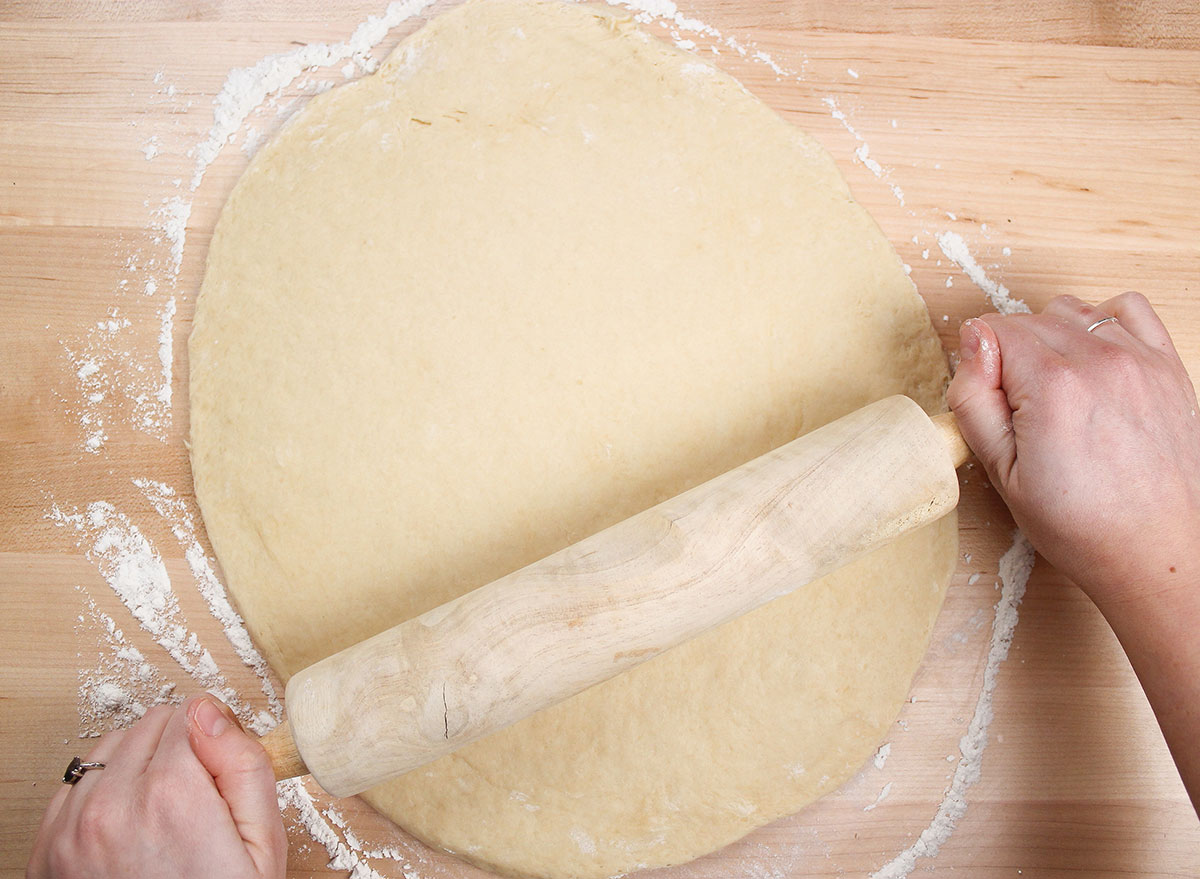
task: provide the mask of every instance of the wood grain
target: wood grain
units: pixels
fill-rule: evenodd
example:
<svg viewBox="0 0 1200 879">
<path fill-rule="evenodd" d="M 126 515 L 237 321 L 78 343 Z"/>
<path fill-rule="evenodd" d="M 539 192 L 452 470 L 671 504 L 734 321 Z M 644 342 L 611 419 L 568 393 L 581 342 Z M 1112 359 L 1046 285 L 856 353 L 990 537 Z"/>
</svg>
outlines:
<svg viewBox="0 0 1200 879">
<path fill-rule="evenodd" d="M 966 447 L 950 415 L 935 424 L 913 400 L 899 395 L 879 400 L 552 554 L 300 670 L 288 680 L 286 701 L 292 736 L 305 767 L 324 790 L 343 798 L 403 775 L 595 685 L 820 578 L 854 560 L 950 513 L 959 499 L 955 454 Z"/>
<path fill-rule="evenodd" d="M 128 257 L 166 259 L 166 244 L 154 241 L 153 210 L 192 169 L 185 151 L 211 124 L 211 102 L 229 70 L 305 41 L 339 41 L 385 4 L 159 2 L 62 4 L 19 0 L 0 9 L 0 649 L 0 803 L 0 877 L 20 877 L 39 817 L 69 757 L 88 748 L 79 740 L 78 686 L 105 650 L 84 609 L 85 596 L 125 625 L 128 638 L 165 669 L 171 659 L 139 631 L 70 534 L 44 518 L 53 502 L 72 508 L 103 498 L 130 514 L 163 554 L 188 619 L 241 693 L 258 692 L 193 589 L 181 547 L 130 478 L 144 476 L 172 484 L 193 508 L 186 451 L 186 339 L 209 231 L 246 158 L 236 144 L 226 148 L 196 194 L 177 293 L 172 419 L 165 442 L 129 427 L 120 400 L 113 400 L 108 440 L 98 456 L 84 453 L 80 391 L 68 353 L 115 304 L 130 321 L 131 358 L 155 364 L 161 299 L 121 288 Z M 938 251 L 936 233 L 959 231 L 982 266 L 1035 308 L 1067 291 L 1094 301 L 1139 288 L 1157 305 L 1193 375 L 1200 375 L 1200 248 L 1200 25 L 1195 4 L 1059 1 L 1040 4 L 762 2 L 697 0 L 683 9 L 801 73 L 799 82 L 727 52 L 713 57 L 777 110 L 823 142 L 908 264 L 947 348 L 955 347 L 957 324 L 987 307 L 981 293 Z M 1074 586 L 1041 564 L 1031 580 L 1010 659 L 1002 669 L 991 741 L 965 819 L 940 854 L 917 869 L 973 877 L 1200 875 L 1200 830 L 1139 687 L 1104 621 Z M 982 652 L 976 612 L 991 606 L 997 559 L 1010 543 L 1008 514 L 975 471 L 965 471 L 960 519 L 964 555 L 892 756 L 884 772 L 868 768 L 832 798 L 691 866 L 662 873 L 674 877 L 863 875 L 886 860 L 927 824 L 937 803 L 954 746 L 978 694 Z M 355 800 L 336 804 L 361 839 L 404 847 L 421 877 L 480 876 L 451 858 L 426 853 Z M 293 830 L 290 877 L 339 875 L 305 832 Z M 887 172 L 881 181 L 854 157 L 861 141 L 829 112 L 830 97 Z M 266 136 L 283 121 L 273 108 L 251 121 Z M 893 793 L 867 816 L 863 811 L 888 779 Z M 400 877 L 404 865 L 373 859 L 380 874 Z M 153 135 L 162 150 L 151 162 L 141 152 Z M 415 25 L 388 34 L 383 52 Z M 337 69 L 312 76 L 342 81 Z M 196 686 L 180 673 L 181 693 Z"/>
</svg>

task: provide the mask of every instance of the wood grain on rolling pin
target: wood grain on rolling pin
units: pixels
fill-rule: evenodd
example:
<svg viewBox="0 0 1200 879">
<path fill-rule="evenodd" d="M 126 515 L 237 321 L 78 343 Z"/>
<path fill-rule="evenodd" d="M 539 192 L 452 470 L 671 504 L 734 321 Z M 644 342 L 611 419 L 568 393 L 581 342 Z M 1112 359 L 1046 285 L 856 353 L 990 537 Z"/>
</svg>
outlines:
<svg viewBox="0 0 1200 879">
<path fill-rule="evenodd" d="M 911 530 L 938 519 L 957 505 L 959 490 L 955 467 L 966 459 L 966 448 L 949 415 L 935 424 L 912 399 L 896 396 L 878 401 L 567 548 L 306 668 L 289 679 L 286 695 L 291 734 L 307 769 L 331 795 L 348 796 L 420 766 L 609 678 L 672 647 L 796 589 Z M 272 742 L 269 750 L 289 760 L 291 753 Z"/>
</svg>

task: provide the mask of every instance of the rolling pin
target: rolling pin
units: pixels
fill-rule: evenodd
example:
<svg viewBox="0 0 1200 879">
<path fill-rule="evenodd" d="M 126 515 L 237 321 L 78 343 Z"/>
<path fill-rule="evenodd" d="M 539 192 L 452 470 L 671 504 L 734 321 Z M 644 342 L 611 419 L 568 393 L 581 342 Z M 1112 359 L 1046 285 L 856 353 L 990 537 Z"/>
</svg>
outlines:
<svg viewBox="0 0 1200 879">
<path fill-rule="evenodd" d="M 261 739 L 279 779 L 309 774 L 332 796 L 349 796 L 429 762 L 620 673 L 710 629 L 757 608 L 952 510 L 959 500 L 956 470 L 970 454 L 951 414 L 930 417 L 907 396 L 880 400 L 564 549 L 312 665 L 291 677 L 284 693 L 288 720 Z"/>
</svg>

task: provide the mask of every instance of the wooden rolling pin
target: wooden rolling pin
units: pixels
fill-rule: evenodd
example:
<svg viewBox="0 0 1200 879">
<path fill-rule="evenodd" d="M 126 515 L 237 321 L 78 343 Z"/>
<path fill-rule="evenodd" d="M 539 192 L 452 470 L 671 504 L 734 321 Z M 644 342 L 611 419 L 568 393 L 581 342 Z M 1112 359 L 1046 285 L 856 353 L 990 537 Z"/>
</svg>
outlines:
<svg viewBox="0 0 1200 879">
<path fill-rule="evenodd" d="M 280 779 L 310 773 L 330 795 L 349 796 L 429 762 L 639 664 L 680 643 L 775 599 L 952 510 L 958 502 L 957 468 L 970 454 L 951 414 L 930 418 L 908 397 L 894 396 L 870 405 L 567 548 L 323 660 L 293 676 L 285 688 L 288 721 L 262 739 Z"/>
</svg>

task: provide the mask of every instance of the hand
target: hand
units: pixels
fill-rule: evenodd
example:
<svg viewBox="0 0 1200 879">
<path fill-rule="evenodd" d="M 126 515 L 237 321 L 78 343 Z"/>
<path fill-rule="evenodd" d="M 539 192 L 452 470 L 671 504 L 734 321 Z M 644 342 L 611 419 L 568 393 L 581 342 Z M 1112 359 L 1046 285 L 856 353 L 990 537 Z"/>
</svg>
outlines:
<svg viewBox="0 0 1200 879">
<path fill-rule="evenodd" d="M 140 879 L 279 879 L 284 876 L 287 845 L 269 760 L 261 746 L 243 732 L 229 708 L 208 695 L 175 708 L 164 705 L 151 710 L 130 729 L 106 734 L 85 759 L 107 764 L 105 769 L 88 771 L 74 786 L 62 786 L 51 802 L 40 826 L 27 869 L 27 879 L 114 879 L 134 876 Z"/>
<path fill-rule="evenodd" d="M 1163 325 L 1144 296 L 1129 292 L 1094 307 L 1072 297 L 1058 297 L 1039 315 L 988 315 L 965 322 L 961 330 L 961 363 L 947 393 L 963 434 L 1021 527 L 1042 556 L 1084 589 L 1104 614 L 1124 648 L 1150 702 L 1195 808 L 1200 815 L 1200 645 L 1195 633 L 1200 629 L 1200 420 L 1194 389 Z M 1106 316 L 1119 319 L 1086 331 Z"/>
<path fill-rule="evenodd" d="M 1194 389 L 1163 325 L 1143 295 L 1128 292 L 1095 307 L 1072 297 L 1058 297 L 1040 315 L 988 315 L 965 322 L 961 330 L 961 363 L 947 393 L 963 433 L 1020 526 L 1042 555 L 1101 604 L 1200 582 L 1200 420 Z M 1094 322 L 1110 315 L 1119 319 L 1086 332 Z"/>
</svg>

